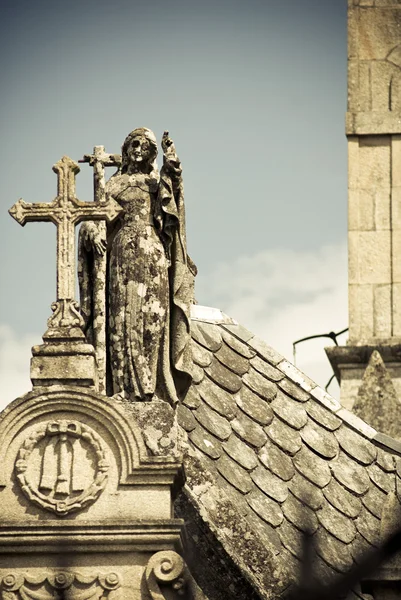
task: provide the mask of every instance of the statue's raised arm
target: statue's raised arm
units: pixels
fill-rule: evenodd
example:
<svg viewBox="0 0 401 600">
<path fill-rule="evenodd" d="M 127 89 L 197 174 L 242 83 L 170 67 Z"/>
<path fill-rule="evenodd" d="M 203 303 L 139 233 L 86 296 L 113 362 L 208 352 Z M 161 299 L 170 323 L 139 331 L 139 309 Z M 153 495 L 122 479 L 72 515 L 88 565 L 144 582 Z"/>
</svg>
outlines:
<svg viewBox="0 0 401 600">
<path fill-rule="evenodd" d="M 181 164 L 172 141 L 167 132 L 163 133 L 162 144 L 164 158 L 160 174 L 157 165 L 157 143 L 154 134 L 147 128 L 138 128 L 131 132 L 125 140 L 122 149 L 121 166 L 106 184 L 106 196 L 114 198 L 122 208 L 119 218 L 107 231 L 107 274 L 104 287 L 107 299 L 106 335 L 108 394 L 134 401 L 158 399 L 167 401 L 174 405 L 184 396 L 191 382 L 190 319 L 190 305 L 194 300 L 193 285 L 196 268 L 188 257 L 186 247 L 185 212 Z M 104 247 L 103 241 L 92 239 L 90 229 L 85 250 L 96 253 Z M 86 307 L 88 293 L 83 290 Z M 87 282 L 93 281 L 94 277 L 86 277 Z"/>
</svg>

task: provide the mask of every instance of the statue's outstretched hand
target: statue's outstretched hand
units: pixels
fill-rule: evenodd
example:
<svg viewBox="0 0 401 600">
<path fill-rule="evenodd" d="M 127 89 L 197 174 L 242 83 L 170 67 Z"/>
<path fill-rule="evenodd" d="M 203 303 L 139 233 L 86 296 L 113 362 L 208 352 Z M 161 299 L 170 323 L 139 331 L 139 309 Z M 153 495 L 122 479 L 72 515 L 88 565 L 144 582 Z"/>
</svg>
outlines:
<svg viewBox="0 0 401 600">
<path fill-rule="evenodd" d="M 173 151 L 175 154 L 175 150 L 173 140 L 169 137 L 169 133 L 168 131 L 164 131 L 162 138 L 161 145 L 164 153 L 167 154 L 171 154 Z"/>
<path fill-rule="evenodd" d="M 98 233 L 91 237 L 91 244 L 93 252 L 98 256 L 103 256 L 107 248 L 107 243 L 105 238 Z"/>
</svg>

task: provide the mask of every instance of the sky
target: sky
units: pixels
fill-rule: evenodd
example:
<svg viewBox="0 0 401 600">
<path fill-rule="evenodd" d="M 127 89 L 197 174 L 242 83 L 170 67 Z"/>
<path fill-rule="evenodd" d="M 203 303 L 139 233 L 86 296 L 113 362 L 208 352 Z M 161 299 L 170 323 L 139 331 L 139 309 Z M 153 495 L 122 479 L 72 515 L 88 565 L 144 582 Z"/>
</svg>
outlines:
<svg viewBox="0 0 401 600">
<path fill-rule="evenodd" d="M 51 223 L 28 223 L 23 229 L 6 213 L 20 196 L 27 202 L 51 201 L 56 194 L 56 177 L 51 167 L 65 154 L 77 161 L 95 145 L 104 145 L 107 152 L 119 152 L 126 135 L 140 125 L 152 129 L 159 140 L 166 128 L 173 139 L 183 167 L 189 252 L 199 269 L 195 292 L 199 304 L 220 308 L 292 360 L 292 343 L 302 337 L 347 328 L 347 174 L 344 123 L 346 104 L 346 0 L 175 0 L 147 3 L 130 0 L 47 1 L 4 0 L 0 28 L 0 77 L 2 93 L 0 116 L 2 177 L 0 183 L 0 409 L 20 394 L 30 390 L 29 365 L 31 345 L 40 343 L 55 295 L 56 271 L 56 228 Z M 332 373 L 323 348 L 328 341 L 320 340 L 297 346 L 297 366 L 324 387 Z M 77 197 L 92 200 L 92 169 L 83 163 L 77 178 Z M 328 390 L 337 397 L 339 388 L 334 384 Z"/>
</svg>

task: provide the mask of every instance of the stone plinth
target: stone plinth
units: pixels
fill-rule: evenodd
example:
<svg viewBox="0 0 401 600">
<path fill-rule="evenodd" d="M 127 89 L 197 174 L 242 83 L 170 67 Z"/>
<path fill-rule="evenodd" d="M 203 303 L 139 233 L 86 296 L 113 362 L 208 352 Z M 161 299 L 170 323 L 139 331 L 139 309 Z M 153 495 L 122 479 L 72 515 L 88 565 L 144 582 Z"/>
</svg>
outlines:
<svg viewBox="0 0 401 600">
<path fill-rule="evenodd" d="M 175 414 L 169 405 L 163 402 L 129 404 L 108 399 L 84 388 L 52 386 L 47 393 L 32 392 L 12 403 L 0 416 L 0 501 L 2 508 L 0 531 L 0 583 L 4 598 L 51 598 L 65 590 L 67 598 L 96 598 L 103 597 L 127 599 L 156 598 L 164 585 L 179 589 L 185 584 L 185 566 L 179 554 L 182 522 L 172 517 L 172 501 L 176 487 L 182 483 L 182 471 Z"/>
</svg>

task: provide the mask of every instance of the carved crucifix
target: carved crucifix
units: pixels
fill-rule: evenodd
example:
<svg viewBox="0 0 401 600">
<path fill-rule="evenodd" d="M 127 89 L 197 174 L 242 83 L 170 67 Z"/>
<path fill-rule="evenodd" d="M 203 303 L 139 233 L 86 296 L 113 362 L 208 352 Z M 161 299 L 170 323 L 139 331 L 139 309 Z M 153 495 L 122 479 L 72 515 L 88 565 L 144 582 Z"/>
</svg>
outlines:
<svg viewBox="0 0 401 600">
<path fill-rule="evenodd" d="M 20 199 L 8 212 L 22 227 L 29 221 L 52 221 L 57 227 L 57 300 L 52 306 L 54 313 L 48 322 L 49 328 L 44 337 L 59 340 L 84 337 L 81 327 L 83 323 L 75 297 L 75 226 L 79 223 L 86 220 L 114 220 L 122 209 L 118 203 L 111 199 L 100 202 L 84 202 L 77 199 L 75 193 L 75 177 L 80 170 L 78 165 L 67 156 L 63 156 L 53 167 L 58 179 L 58 192 L 56 197 L 51 203 L 39 203 L 29 204 Z"/>
</svg>

